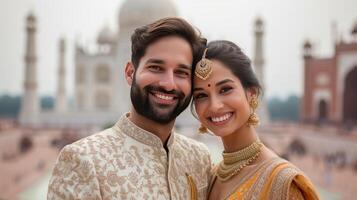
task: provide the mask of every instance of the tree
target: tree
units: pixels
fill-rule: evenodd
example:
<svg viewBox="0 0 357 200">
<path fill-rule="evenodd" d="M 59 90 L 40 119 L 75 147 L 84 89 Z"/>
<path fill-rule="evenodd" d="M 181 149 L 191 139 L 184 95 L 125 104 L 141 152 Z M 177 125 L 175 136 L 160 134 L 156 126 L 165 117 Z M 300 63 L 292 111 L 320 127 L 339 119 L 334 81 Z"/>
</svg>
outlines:
<svg viewBox="0 0 357 200">
<path fill-rule="evenodd" d="M 268 107 L 270 115 L 270 117 L 274 122 L 274 120 L 291 121 L 298 121 L 299 119 L 299 105 L 300 99 L 299 97 L 295 95 L 290 95 L 286 100 L 282 100 L 279 98 L 275 97 L 269 100 L 268 103 Z"/>
<path fill-rule="evenodd" d="M 15 118 L 17 118 L 18 115 L 21 107 L 21 96 L 13 96 L 7 95 L 4 95 L 0 96 L 0 117 Z M 49 96 L 43 96 L 45 97 L 41 97 L 41 109 L 46 110 L 50 110 L 54 108 L 54 101 L 53 97 Z"/>
</svg>

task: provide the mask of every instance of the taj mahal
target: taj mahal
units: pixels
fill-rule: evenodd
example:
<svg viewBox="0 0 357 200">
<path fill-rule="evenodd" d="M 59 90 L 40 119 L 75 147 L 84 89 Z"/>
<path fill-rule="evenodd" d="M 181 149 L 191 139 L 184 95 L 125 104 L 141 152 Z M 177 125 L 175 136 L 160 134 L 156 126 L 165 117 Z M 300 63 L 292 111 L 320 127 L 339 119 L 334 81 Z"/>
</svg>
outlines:
<svg viewBox="0 0 357 200">
<path fill-rule="evenodd" d="M 106 124 L 114 123 L 124 113 L 130 110 L 130 89 L 124 78 L 124 68 L 126 64 L 130 59 L 131 48 L 130 37 L 134 29 L 140 26 L 147 24 L 164 17 L 179 17 L 175 5 L 169 0 L 126 0 L 119 9 L 118 20 L 118 31 L 112 31 L 109 27 L 105 27 L 99 32 L 96 42 L 96 52 L 89 51 L 84 45 L 75 44 L 75 65 L 74 105 L 70 107 L 68 101 L 67 90 L 65 86 L 67 70 L 65 64 L 66 43 L 64 39 L 60 39 L 58 47 L 58 55 L 59 59 L 57 72 L 57 85 L 54 110 L 46 111 L 41 110 L 39 97 L 37 89 L 38 85 L 37 76 L 37 69 L 36 38 L 37 20 L 34 13 L 30 13 L 26 19 L 26 40 L 23 93 L 22 104 L 19 116 L 19 121 L 22 126 L 34 127 L 71 127 L 102 126 Z M 255 22 L 254 27 L 255 37 L 253 62 L 255 71 L 264 88 L 264 77 L 263 70 L 264 66 L 263 45 L 264 25 L 262 19 L 258 18 Z M 189 108 L 179 116 L 176 122 L 176 126 L 189 125 L 195 125 L 199 123 L 192 115 Z M 269 122 L 265 100 L 263 98 L 263 102 L 259 112 L 260 117 L 263 123 Z"/>
</svg>

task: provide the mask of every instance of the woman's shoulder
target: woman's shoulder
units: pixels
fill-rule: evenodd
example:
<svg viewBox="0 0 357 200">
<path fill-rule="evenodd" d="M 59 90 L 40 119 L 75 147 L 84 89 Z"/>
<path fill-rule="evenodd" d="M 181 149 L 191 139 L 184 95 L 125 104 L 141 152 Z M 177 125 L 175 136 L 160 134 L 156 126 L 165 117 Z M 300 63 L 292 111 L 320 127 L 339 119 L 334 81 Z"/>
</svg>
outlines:
<svg viewBox="0 0 357 200">
<path fill-rule="evenodd" d="M 265 190 L 269 193 L 269 197 L 281 197 L 281 199 L 289 199 L 292 195 L 297 197 L 300 191 L 304 199 L 319 199 L 316 191 L 313 185 L 307 176 L 297 167 L 293 164 L 281 158 L 277 158 L 273 169 L 270 174 L 268 180 L 269 188 Z"/>
</svg>

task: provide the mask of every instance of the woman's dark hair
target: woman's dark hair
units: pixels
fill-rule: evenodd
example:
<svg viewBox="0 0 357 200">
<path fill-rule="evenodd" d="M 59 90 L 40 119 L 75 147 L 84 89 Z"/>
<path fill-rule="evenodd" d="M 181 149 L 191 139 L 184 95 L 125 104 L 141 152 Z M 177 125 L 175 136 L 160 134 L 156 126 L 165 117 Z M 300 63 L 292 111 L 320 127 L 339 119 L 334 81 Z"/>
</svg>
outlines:
<svg viewBox="0 0 357 200">
<path fill-rule="evenodd" d="M 200 32 L 191 25 L 185 20 L 180 18 L 171 17 L 169 18 L 164 18 L 147 25 L 137 28 L 134 32 L 131 37 L 131 52 L 132 50 L 131 60 L 135 68 L 137 68 L 140 60 L 145 54 L 147 47 L 154 42 L 164 37 L 171 36 L 177 36 L 182 38 L 186 40 L 190 45 L 193 53 L 193 57 L 192 70 L 194 70 L 196 63 L 200 60 L 202 55 L 203 49 L 206 46 L 207 40 L 201 36 Z"/>
<path fill-rule="evenodd" d="M 230 69 L 233 74 L 240 80 L 242 85 L 244 89 L 255 88 L 258 90 L 258 96 L 262 92 L 262 88 L 260 84 L 258 79 L 253 71 L 250 60 L 242 51 L 237 45 L 232 42 L 224 40 L 217 40 L 208 43 L 207 48 L 206 58 L 212 60 L 217 60 L 221 62 Z"/>
</svg>

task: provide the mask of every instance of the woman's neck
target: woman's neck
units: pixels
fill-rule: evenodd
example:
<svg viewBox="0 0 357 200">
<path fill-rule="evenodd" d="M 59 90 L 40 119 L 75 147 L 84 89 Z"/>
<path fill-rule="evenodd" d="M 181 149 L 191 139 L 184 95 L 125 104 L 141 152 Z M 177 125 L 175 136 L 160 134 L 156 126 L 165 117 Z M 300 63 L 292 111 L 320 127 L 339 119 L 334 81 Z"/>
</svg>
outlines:
<svg viewBox="0 0 357 200">
<path fill-rule="evenodd" d="M 224 146 L 224 152 L 228 153 L 238 151 L 248 146 L 259 139 L 258 135 L 255 130 L 254 128 L 243 125 L 243 127 L 242 127 L 233 133 L 221 138 Z"/>
</svg>

